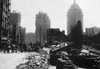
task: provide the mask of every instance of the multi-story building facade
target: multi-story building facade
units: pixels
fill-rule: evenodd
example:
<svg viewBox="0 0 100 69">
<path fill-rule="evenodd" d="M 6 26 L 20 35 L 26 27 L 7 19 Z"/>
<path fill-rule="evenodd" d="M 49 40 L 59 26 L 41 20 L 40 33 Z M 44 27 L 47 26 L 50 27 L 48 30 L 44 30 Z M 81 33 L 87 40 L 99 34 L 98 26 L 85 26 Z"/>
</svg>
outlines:
<svg viewBox="0 0 100 69">
<path fill-rule="evenodd" d="M 99 33 L 100 32 L 100 28 L 96 27 L 91 27 L 93 28 L 86 28 L 86 35 L 91 36 L 93 36 Z"/>
<path fill-rule="evenodd" d="M 11 40 L 11 42 L 15 44 L 17 42 L 19 42 L 19 28 L 21 16 L 22 15 L 18 12 L 14 12 L 16 11 L 10 13 L 10 15 L 9 24 L 10 22 L 9 27 L 10 25 L 9 30 L 10 28 L 9 36 Z M 13 35 L 13 36 L 12 37 L 12 35 Z"/>
<path fill-rule="evenodd" d="M 78 3 L 77 5 L 75 1 L 71 6 L 69 10 L 68 9 L 67 18 L 67 34 L 70 35 L 74 27 L 77 25 L 78 21 L 82 21 L 81 22 L 82 27 L 81 25 L 82 28 L 81 28 L 83 31 L 83 15 L 82 11 L 78 5 Z"/>
<path fill-rule="evenodd" d="M 25 44 L 28 45 L 31 43 L 35 43 L 35 33 L 26 33 L 25 38 Z"/>
<path fill-rule="evenodd" d="M 67 32 L 69 40 L 70 41 L 72 42 L 72 48 L 79 49 L 83 48 L 82 47 L 82 42 L 83 28 L 83 15 L 82 11 L 77 3 L 74 1 L 74 3 L 73 3 L 68 11 L 67 16 Z"/>
<path fill-rule="evenodd" d="M 20 38 L 19 42 L 24 44 L 25 42 L 26 29 L 25 27 L 18 26 L 20 27 L 19 30 L 19 36 L 20 34 L 19 40 Z"/>
<path fill-rule="evenodd" d="M 57 41 L 58 42 L 66 42 L 67 40 L 67 36 L 65 35 L 65 31 L 60 31 L 60 29 L 58 28 L 50 28 L 49 30 L 48 28 L 47 35 L 48 40 L 47 40 L 49 44 L 53 43 Z"/>
<path fill-rule="evenodd" d="M 40 12 L 36 15 L 36 24 L 35 22 L 36 28 L 36 33 L 35 31 L 36 37 L 36 42 L 41 42 L 39 43 L 43 44 L 47 42 L 47 29 L 51 28 L 50 27 L 50 20 L 46 13 Z"/>
<path fill-rule="evenodd" d="M 10 13 L 11 1 L 10 0 L 0 0 L 0 46 L 2 46 L 3 44 L 8 44 L 9 43 L 9 35 L 8 34 L 9 33 L 9 13 Z M 2 45 L 1 44 L 2 44 Z"/>
</svg>

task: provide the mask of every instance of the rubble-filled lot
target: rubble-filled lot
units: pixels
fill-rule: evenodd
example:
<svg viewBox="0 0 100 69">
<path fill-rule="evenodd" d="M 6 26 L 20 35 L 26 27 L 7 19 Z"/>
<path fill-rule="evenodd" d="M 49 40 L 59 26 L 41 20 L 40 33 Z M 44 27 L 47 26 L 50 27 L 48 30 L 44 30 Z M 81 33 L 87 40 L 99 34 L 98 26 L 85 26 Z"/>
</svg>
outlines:
<svg viewBox="0 0 100 69">
<path fill-rule="evenodd" d="M 26 60 L 26 62 L 24 63 L 22 63 L 16 66 L 16 69 L 49 69 L 49 66 L 48 61 L 49 55 L 46 51 L 42 50 L 40 50 L 39 53 L 35 54 L 29 53 L 31 54 L 27 54 L 29 55 L 25 58 Z"/>
</svg>

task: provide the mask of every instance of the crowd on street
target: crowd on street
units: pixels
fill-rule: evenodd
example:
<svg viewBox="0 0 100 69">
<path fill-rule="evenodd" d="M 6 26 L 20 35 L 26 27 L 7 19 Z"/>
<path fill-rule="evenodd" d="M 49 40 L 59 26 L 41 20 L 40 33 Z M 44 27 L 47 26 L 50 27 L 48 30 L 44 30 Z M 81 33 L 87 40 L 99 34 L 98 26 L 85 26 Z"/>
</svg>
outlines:
<svg viewBox="0 0 100 69">
<path fill-rule="evenodd" d="M 30 43 L 28 44 L 30 45 L 20 44 L 3 44 L 0 50 L 0 52 L 5 53 L 11 53 L 24 52 L 29 52 L 38 51 L 38 50 L 41 46 L 41 44 L 39 43 L 34 43 L 36 44 Z"/>
</svg>

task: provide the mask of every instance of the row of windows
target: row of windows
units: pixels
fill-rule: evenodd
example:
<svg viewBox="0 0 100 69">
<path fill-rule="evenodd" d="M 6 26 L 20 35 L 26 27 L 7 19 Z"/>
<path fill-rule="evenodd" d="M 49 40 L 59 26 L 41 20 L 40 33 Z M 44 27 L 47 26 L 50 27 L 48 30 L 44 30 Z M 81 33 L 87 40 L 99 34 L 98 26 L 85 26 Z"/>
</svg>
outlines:
<svg viewBox="0 0 100 69">
<path fill-rule="evenodd" d="M 7 15 L 9 11 L 9 8 L 6 8 L 4 5 L 3 7 L 3 11 L 1 11 Z"/>
<path fill-rule="evenodd" d="M 8 19 L 9 18 L 5 16 L 7 15 L 3 14 L 2 17 L 2 27 L 6 29 L 7 29 Z"/>
<path fill-rule="evenodd" d="M 11 3 L 10 0 L 3 0 L 3 5 L 7 6 L 5 7 L 7 8 L 10 4 Z"/>
<path fill-rule="evenodd" d="M 3 28 L 7 28 L 7 25 L 3 20 L 2 25 Z"/>
<path fill-rule="evenodd" d="M 5 21 L 7 21 L 7 17 L 4 13 L 2 16 L 2 20 Z"/>
</svg>

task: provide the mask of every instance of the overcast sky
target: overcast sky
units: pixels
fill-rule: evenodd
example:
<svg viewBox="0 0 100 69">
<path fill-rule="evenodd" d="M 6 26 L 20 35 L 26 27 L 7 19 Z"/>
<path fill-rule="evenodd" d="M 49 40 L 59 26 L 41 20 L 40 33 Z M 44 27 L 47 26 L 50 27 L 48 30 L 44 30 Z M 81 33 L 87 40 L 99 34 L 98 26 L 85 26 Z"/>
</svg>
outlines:
<svg viewBox="0 0 100 69">
<path fill-rule="evenodd" d="M 74 0 L 12 0 L 11 9 L 12 10 L 16 10 L 16 11 L 21 13 L 21 26 L 26 27 L 26 32 L 35 32 L 35 20 L 36 14 L 40 11 L 42 11 L 48 15 L 51 21 L 51 28 L 61 28 L 59 29 L 67 31 L 67 12 L 70 7 L 72 4 Z M 83 12 L 84 17 L 83 21 L 84 19 L 83 25 L 85 30 L 86 27 L 91 27 L 95 26 L 100 27 L 100 0 L 76 0 L 76 3 L 79 5 Z"/>
</svg>

